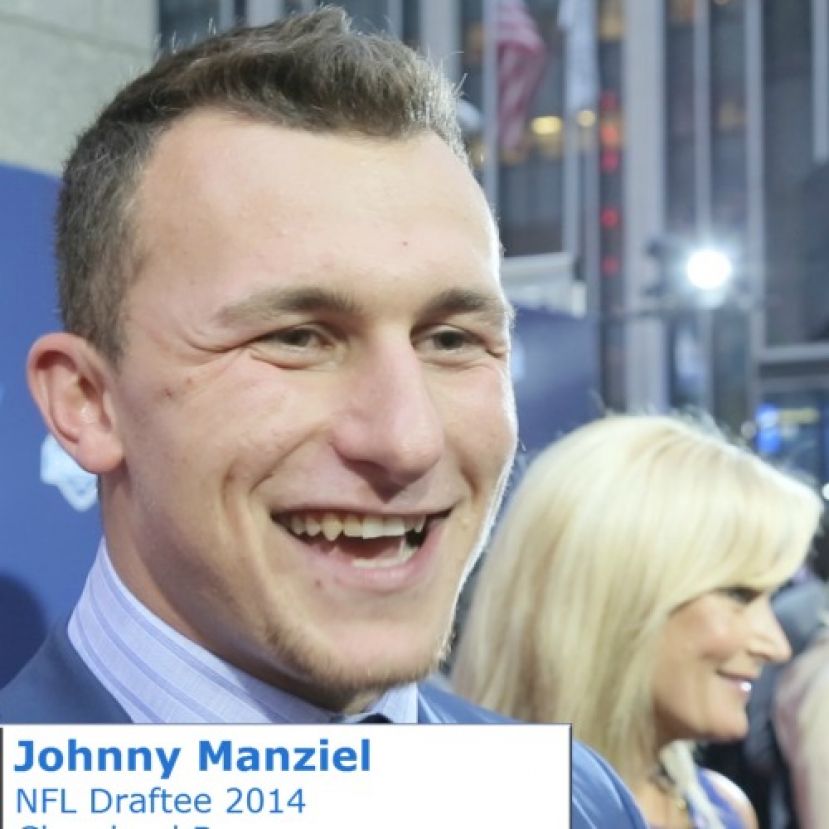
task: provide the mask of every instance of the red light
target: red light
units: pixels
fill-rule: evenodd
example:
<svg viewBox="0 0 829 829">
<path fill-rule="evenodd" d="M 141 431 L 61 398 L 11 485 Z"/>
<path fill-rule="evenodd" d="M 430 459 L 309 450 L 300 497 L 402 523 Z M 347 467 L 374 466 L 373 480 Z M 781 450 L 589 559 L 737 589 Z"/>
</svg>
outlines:
<svg viewBox="0 0 829 829">
<path fill-rule="evenodd" d="M 614 255 L 605 255 L 601 261 L 601 271 L 603 276 L 608 277 L 613 277 L 619 274 L 620 268 L 619 258 Z"/>
<path fill-rule="evenodd" d="M 605 111 L 614 110 L 618 109 L 618 95 L 613 91 L 609 90 L 605 90 L 600 93 L 600 110 Z"/>
<path fill-rule="evenodd" d="M 610 229 L 618 227 L 620 220 L 620 211 L 615 207 L 606 207 L 601 210 L 600 217 L 600 221 L 603 228 Z"/>
<path fill-rule="evenodd" d="M 609 121 L 604 121 L 600 127 L 600 142 L 603 147 L 613 149 L 618 148 L 621 143 L 621 132 L 616 119 Z"/>
<path fill-rule="evenodd" d="M 620 153 L 616 150 L 606 149 L 601 152 L 600 165 L 602 173 L 612 173 L 618 171 L 620 164 Z"/>
</svg>

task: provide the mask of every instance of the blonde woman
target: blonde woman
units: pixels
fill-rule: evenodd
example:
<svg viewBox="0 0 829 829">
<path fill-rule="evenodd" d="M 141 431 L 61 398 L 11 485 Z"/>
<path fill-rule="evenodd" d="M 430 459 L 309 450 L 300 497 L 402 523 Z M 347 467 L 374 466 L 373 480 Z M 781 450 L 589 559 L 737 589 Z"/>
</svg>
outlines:
<svg viewBox="0 0 829 829">
<path fill-rule="evenodd" d="M 716 430 L 669 416 L 611 416 L 580 428 L 548 449 L 532 463 L 508 506 L 482 570 L 456 658 L 454 680 L 457 690 L 478 702 L 524 720 L 573 722 L 574 734 L 610 759 L 630 787 L 651 826 L 743 829 L 757 824 L 746 797 L 726 779 L 695 767 L 689 741 L 739 739 L 747 729 L 745 706 L 751 685 L 765 663 L 787 659 L 789 647 L 769 608 L 769 594 L 801 566 L 820 516 L 821 501 L 807 486 L 778 471 L 744 449 L 731 445 Z"/>
</svg>

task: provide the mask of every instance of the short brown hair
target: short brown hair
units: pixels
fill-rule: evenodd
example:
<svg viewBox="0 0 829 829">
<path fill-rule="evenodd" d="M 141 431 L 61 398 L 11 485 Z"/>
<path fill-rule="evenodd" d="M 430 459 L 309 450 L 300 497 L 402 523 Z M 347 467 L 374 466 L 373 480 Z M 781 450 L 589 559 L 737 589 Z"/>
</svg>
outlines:
<svg viewBox="0 0 829 829">
<path fill-rule="evenodd" d="M 123 88 L 80 138 L 66 165 L 57 215 L 57 249 L 61 314 L 66 329 L 85 338 L 116 363 L 124 348 L 120 320 L 134 249 L 130 210 L 141 173 L 159 135 L 181 116 L 203 107 L 214 107 L 261 121 L 316 132 L 353 132 L 384 138 L 402 138 L 429 131 L 438 134 L 463 161 L 467 159 L 456 117 L 456 91 L 439 70 L 400 42 L 382 35 L 354 32 L 344 10 L 328 6 L 309 14 L 292 16 L 263 27 L 237 29 L 159 59 L 153 67 Z"/>
</svg>

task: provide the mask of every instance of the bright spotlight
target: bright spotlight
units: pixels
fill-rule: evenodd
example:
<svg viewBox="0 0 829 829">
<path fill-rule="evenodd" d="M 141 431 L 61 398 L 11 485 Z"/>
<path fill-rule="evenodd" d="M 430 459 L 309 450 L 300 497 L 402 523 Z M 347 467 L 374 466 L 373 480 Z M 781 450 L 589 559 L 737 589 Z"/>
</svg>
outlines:
<svg viewBox="0 0 829 829">
<path fill-rule="evenodd" d="M 712 249 L 700 249 L 691 254 L 686 263 L 685 270 L 686 279 L 696 288 L 705 291 L 714 291 L 722 288 L 726 285 L 733 275 L 734 268 L 731 260 L 725 253 Z"/>
</svg>

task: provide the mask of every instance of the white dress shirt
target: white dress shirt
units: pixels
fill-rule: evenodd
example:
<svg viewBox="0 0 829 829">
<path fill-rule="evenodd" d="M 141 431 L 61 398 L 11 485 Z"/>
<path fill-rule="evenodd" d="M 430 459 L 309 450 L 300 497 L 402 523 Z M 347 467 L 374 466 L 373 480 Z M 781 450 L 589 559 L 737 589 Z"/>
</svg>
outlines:
<svg viewBox="0 0 829 829">
<path fill-rule="evenodd" d="M 230 664 L 180 634 L 151 612 L 132 595 L 115 572 L 103 541 L 80 598 L 70 619 L 68 631 L 70 640 L 88 667 L 135 723 L 325 723 L 354 721 L 360 717 L 343 717 L 265 683 Z M 417 685 L 411 684 L 385 692 L 364 714 L 381 714 L 394 723 L 417 723 L 418 696 Z"/>
</svg>

